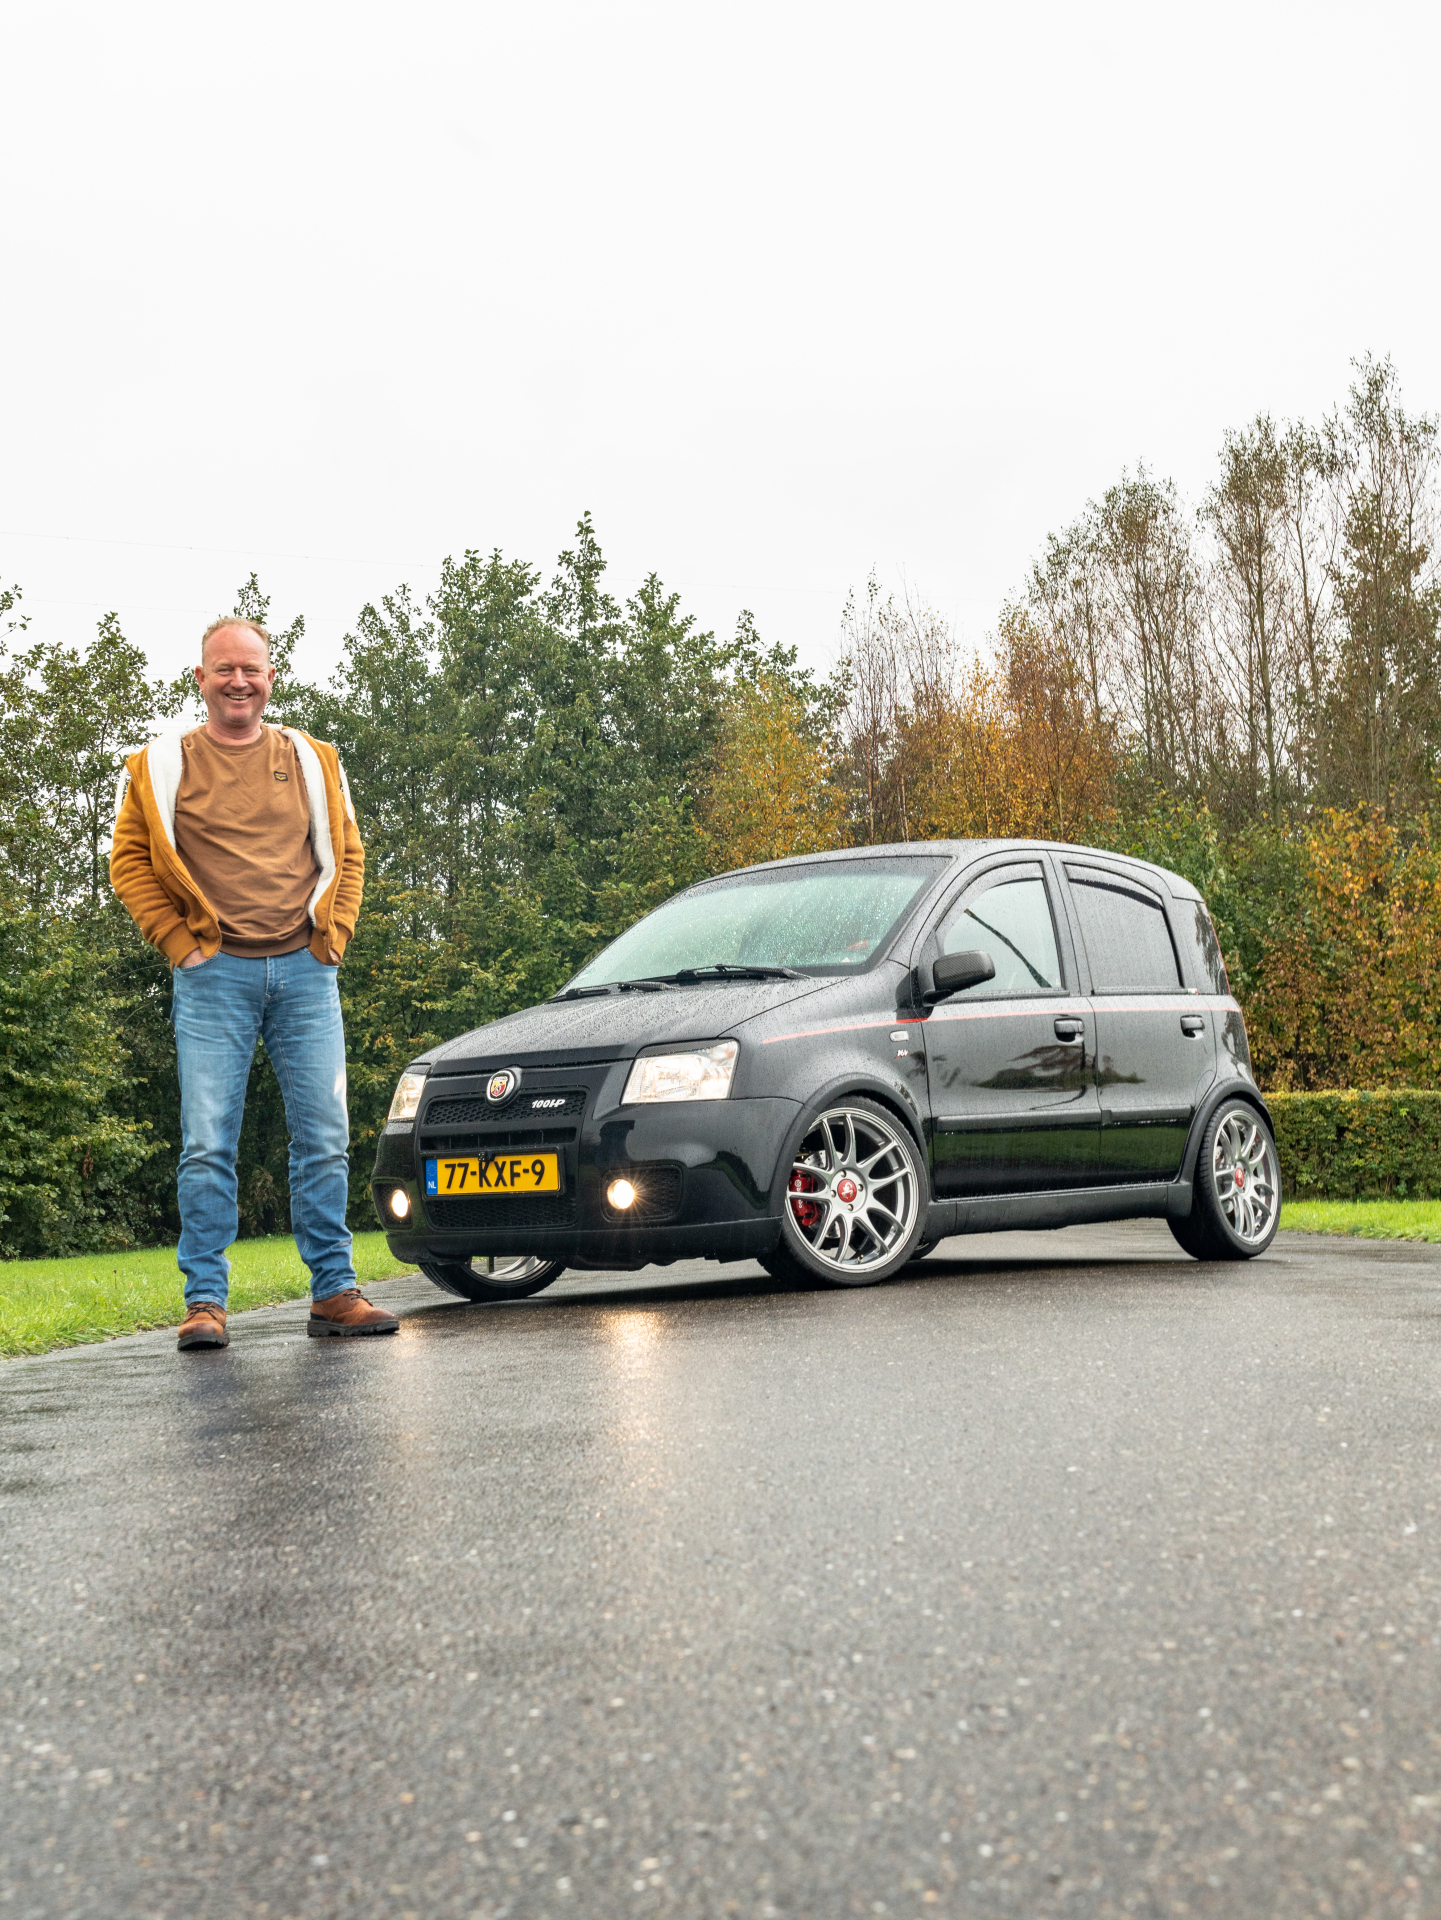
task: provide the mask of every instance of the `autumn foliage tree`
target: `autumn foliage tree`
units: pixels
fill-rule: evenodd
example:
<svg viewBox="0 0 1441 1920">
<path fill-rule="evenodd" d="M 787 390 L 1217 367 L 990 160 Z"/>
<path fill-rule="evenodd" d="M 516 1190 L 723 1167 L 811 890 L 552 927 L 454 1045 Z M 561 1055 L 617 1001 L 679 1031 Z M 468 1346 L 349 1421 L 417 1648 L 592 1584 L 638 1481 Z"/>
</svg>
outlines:
<svg viewBox="0 0 1441 1920">
<path fill-rule="evenodd" d="M 911 601 L 882 600 L 872 586 L 865 603 L 848 608 L 839 759 L 847 782 L 851 822 L 867 840 L 1024 836 L 1069 839 L 1104 817 L 1112 805 L 1114 754 L 1112 730 L 1105 717 L 1095 718 L 1087 691 L 1086 661 L 1061 633 L 1017 606 L 1004 610 L 994 654 L 965 653 L 935 611 Z"/>
<path fill-rule="evenodd" d="M 770 666 L 737 678 L 725 708 L 715 753 L 714 771 L 702 811 L 709 866 L 718 871 L 836 847 L 845 843 L 845 820 L 830 741 L 802 691 L 782 672 Z"/>
<path fill-rule="evenodd" d="M 1297 850 L 1302 873 L 1291 910 L 1272 930 L 1258 984 L 1247 1000 L 1248 1027 L 1261 1084 L 1280 1090 L 1362 1087 L 1416 1087 L 1441 1085 L 1441 1029 L 1435 1017 L 1441 985 L 1441 852 L 1428 829 L 1406 842 L 1395 825 L 1370 810 L 1325 812 L 1301 837 Z"/>
</svg>

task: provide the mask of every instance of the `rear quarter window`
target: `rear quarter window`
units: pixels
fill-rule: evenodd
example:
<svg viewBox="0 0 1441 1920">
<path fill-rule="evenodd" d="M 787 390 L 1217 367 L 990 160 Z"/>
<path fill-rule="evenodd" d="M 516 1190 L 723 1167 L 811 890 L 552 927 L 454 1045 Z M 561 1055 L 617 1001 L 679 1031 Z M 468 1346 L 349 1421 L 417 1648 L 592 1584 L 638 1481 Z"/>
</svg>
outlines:
<svg viewBox="0 0 1441 1920">
<path fill-rule="evenodd" d="M 1120 876 L 1093 869 L 1067 867 L 1092 976 L 1093 991 L 1102 994 L 1175 992 L 1183 982 L 1162 902 L 1146 888 Z"/>
<path fill-rule="evenodd" d="M 1184 948 L 1188 948 L 1194 977 L 1203 989 L 1219 995 L 1230 995 L 1229 982 L 1219 944 L 1208 910 L 1201 900 L 1172 902 L 1172 913 L 1178 939 Z"/>
</svg>

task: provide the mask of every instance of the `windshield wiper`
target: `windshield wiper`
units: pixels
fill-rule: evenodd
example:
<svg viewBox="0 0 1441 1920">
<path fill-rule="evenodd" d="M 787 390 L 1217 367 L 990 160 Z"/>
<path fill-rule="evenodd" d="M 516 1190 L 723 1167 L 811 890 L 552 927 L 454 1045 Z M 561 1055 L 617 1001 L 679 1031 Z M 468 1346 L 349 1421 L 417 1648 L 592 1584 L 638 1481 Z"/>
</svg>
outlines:
<svg viewBox="0 0 1441 1920">
<path fill-rule="evenodd" d="M 639 979 L 569 988 L 551 997 L 553 1002 L 561 1002 L 575 999 L 622 993 L 629 991 L 652 992 L 664 992 L 666 983 L 659 977 L 647 977 Z"/>
<path fill-rule="evenodd" d="M 702 983 L 713 978 L 718 980 L 739 979 L 749 980 L 800 979 L 806 977 L 797 970 L 785 967 L 717 962 L 695 967 L 682 969 L 672 975 L 662 976 L 667 980 L 682 984 Z"/>
<path fill-rule="evenodd" d="M 715 981 L 748 980 L 801 979 L 807 977 L 798 970 L 786 967 L 716 962 L 693 968 L 684 968 L 675 973 L 601 984 L 571 987 L 551 997 L 554 1004 L 582 998 L 635 992 L 664 992 L 669 985 L 707 984 Z"/>
</svg>

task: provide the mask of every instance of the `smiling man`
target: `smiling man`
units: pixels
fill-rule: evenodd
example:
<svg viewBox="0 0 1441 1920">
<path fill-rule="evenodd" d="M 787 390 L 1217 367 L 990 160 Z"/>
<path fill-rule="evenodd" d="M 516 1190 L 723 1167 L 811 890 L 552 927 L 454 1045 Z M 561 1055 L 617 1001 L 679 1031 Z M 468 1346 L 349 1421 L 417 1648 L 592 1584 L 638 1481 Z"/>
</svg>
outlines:
<svg viewBox="0 0 1441 1920">
<path fill-rule="evenodd" d="M 297 730 L 262 723 L 275 678 L 266 630 L 251 621 L 227 618 L 206 630 L 195 676 L 208 719 L 191 733 L 161 736 L 128 760 L 120 784 L 110 868 L 113 886 L 143 934 L 172 964 L 172 1010 L 181 1088 L 180 1243 L 187 1313 L 177 1338 L 180 1350 L 225 1346 L 229 1266 L 225 1251 L 238 1234 L 237 1154 L 247 1080 L 258 1036 L 263 1040 L 281 1086 L 290 1134 L 291 1216 L 297 1247 L 311 1274 L 311 1335 L 354 1335 L 396 1331 L 396 1318 L 369 1303 L 357 1288 L 345 1215 L 349 1187 L 345 1054 L 337 972 L 361 905 L 364 857 L 345 776 L 334 748 Z"/>
</svg>

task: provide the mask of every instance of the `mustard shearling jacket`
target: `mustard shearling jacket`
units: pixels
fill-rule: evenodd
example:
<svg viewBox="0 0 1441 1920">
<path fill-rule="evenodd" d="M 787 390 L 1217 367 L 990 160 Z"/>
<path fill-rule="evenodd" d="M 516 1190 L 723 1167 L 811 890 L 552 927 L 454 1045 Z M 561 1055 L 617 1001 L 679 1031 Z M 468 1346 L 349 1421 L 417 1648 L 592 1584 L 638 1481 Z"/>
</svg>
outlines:
<svg viewBox="0 0 1441 1920">
<path fill-rule="evenodd" d="M 117 785 L 115 826 L 110 857 L 111 883 L 145 939 L 163 951 L 173 967 L 198 946 L 208 960 L 221 948 L 218 919 L 178 855 L 173 838 L 176 804 L 183 765 L 180 732 L 159 736 L 127 759 Z M 363 893 L 364 855 L 346 777 L 335 748 L 293 728 L 280 728 L 298 754 L 310 812 L 311 842 L 320 875 L 308 905 L 313 931 L 308 947 L 316 959 L 329 963 L 329 949 L 342 956 L 354 931 Z"/>
</svg>

